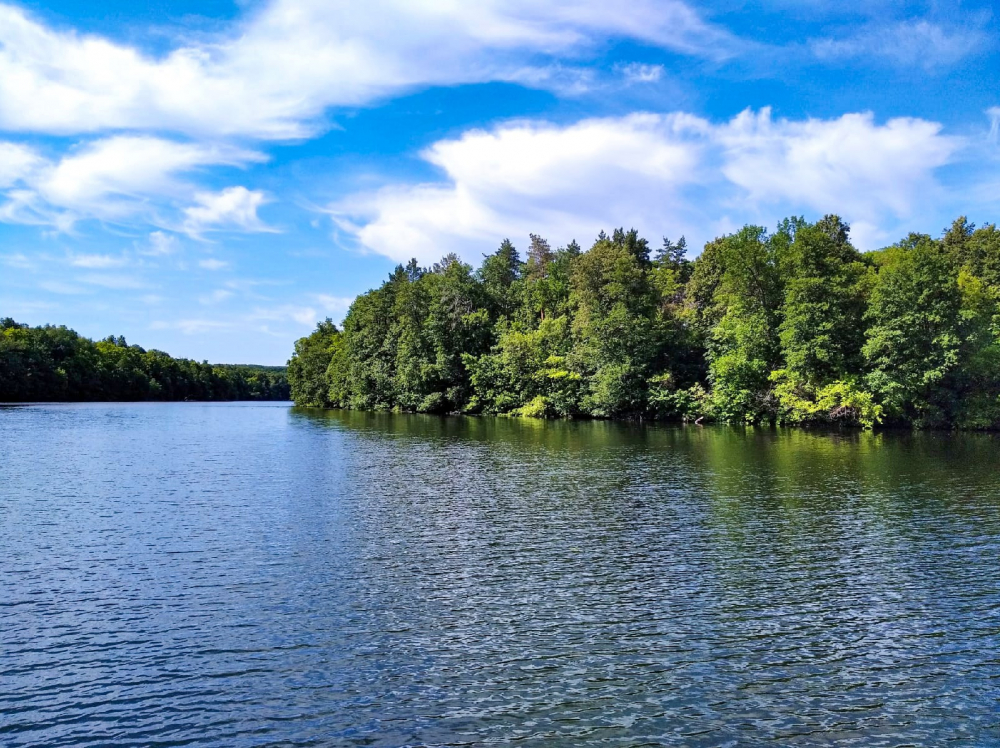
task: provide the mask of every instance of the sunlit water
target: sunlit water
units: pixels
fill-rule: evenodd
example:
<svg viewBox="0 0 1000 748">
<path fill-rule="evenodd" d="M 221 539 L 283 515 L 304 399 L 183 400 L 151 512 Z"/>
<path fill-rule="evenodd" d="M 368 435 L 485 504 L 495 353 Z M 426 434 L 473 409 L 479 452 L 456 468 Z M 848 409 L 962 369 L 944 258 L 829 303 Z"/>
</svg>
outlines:
<svg viewBox="0 0 1000 748">
<path fill-rule="evenodd" d="M 1000 745 L 1000 439 L 981 435 L 823 435 L 806 432 L 308 412 L 273 404 L 103 404 L 0 408 L 0 746 L 519 745 L 523 746 Z"/>
</svg>

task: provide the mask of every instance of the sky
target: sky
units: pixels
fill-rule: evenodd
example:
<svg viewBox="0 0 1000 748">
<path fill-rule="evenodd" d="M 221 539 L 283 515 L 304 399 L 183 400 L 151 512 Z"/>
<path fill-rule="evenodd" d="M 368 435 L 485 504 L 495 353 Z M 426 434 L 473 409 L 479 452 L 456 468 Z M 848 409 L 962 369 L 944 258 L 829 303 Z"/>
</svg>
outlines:
<svg viewBox="0 0 1000 748">
<path fill-rule="evenodd" d="M 427 0 L 314 0 L 131 2 L 119 0 L 54 0 L 0 5 L 0 315 L 32 324 L 64 324 L 91 338 L 125 335 L 129 342 L 194 359 L 223 363 L 284 364 L 295 342 L 326 316 L 340 322 L 354 296 L 380 284 L 396 265 L 414 257 L 427 266 L 451 251 L 476 266 L 507 237 L 524 251 L 531 231 L 559 247 L 574 239 L 587 248 L 601 230 L 634 227 L 654 245 L 684 235 L 694 255 L 706 241 L 749 223 L 772 227 L 784 216 L 838 214 L 848 220 L 858 249 L 878 249 L 916 231 L 937 235 L 960 214 L 979 225 L 1000 217 L 1000 24 L 990 2 L 818 0 L 635 0 L 622 6 L 602 0 Z"/>
</svg>

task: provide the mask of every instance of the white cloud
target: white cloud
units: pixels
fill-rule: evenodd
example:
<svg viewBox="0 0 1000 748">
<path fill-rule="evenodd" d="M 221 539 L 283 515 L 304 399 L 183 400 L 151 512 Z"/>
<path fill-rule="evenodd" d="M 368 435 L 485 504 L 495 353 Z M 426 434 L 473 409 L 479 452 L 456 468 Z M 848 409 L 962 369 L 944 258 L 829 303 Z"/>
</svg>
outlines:
<svg viewBox="0 0 1000 748">
<path fill-rule="evenodd" d="M 549 77 L 527 73 L 595 49 L 608 38 L 625 38 L 690 55 L 720 60 L 733 54 L 738 44 L 728 32 L 710 24 L 682 0 L 637 0 L 625 11 L 602 0 L 485 0 L 475 3 L 398 0 L 372 0 L 361 6 L 324 0 L 275 0 L 222 35 L 176 48 L 159 58 L 105 38 L 51 29 L 13 5 L 0 5 L 0 127 L 7 130 L 68 134 L 111 130 L 165 130 L 203 136 L 248 135 L 261 138 L 299 138 L 313 131 L 326 108 L 362 105 L 417 87 L 497 80 L 519 80 L 547 87 Z"/>
<path fill-rule="evenodd" d="M 227 300 L 235 294 L 231 291 L 226 289 L 217 289 L 209 294 L 200 295 L 199 302 L 204 305 L 216 304 Z"/>
<path fill-rule="evenodd" d="M 34 170 L 41 159 L 34 150 L 21 144 L 6 142 L 0 142 L 0 188 L 7 188 L 17 183 Z"/>
<path fill-rule="evenodd" d="M 850 36 L 839 38 L 814 39 L 809 42 L 815 56 L 821 60 L 864 59 L 881 58 L 901 67 L 919 67 L 930 69 L 951 65 L 982 48 L 988 41 L 986 34 L 978 28 L 968 25 L 958 28 L 949 28 L 924 20 L 888 24 L 870 25 Z"/>
<path fill-rule="evenodd" d="M 268 321 L 285 322 L 292 321 L 301 325 L 314 325 L 318 319 L 317 311 L 313 308 L 288 304 L 267 308 L 256 308 L 247 318 L 251 321 Z"/>
<path fill-rule="evenodd" d="M 332 318 L 337 324 L 341 324 L 355 298 L 356 297 L 344 297 L 325 294 L 316 294 L 313 298 L 321 308 L 324 315 Z"/>
<path fill-rule="evenodd" d="M 209 317 L 197 317 L 154 321 L 149 325 L 152 330 L 176 330 L 185 335 L 198 335 L 216 332 L 245 333 L 251 337 L 263 334 L 288 340 L 301 334 L 301 328 L 314 326 L 320 317 L 314 308 L 292 304 L 282 304 L 268 307 L 257 307 L 247 312 L 241 311 Z M 230 298 L 232 294 L 225 289 L 219 289 L 209 294 L 199 297 L 199 302 L 207 306 L 217 304 Z M 279 323 L 273 331 L 267 323 Z"/>
<path fill-rule="evenodd" d="M 716 138 L 723 151 L 723 172 L 730 182 L 743 188 L 750 199 L 761 202 L 785 202 L 819 211 L 833 211 L 873 222 L 886 213 L 900 217 L 910 215 L 918 198 L 936 190 L 933 171 L 949 162 L 962 143 L 959 139 L 941 135 L 941 125 L 916 118 L 897 118 L 877 126 L 871 113 L 847 114 L 834 120 L 774 121 L 767 107 L 756 114 L 747 110 L 716 131 Z"/>
<path fill-rule="evenodd" d="M 199 260 L 198 265 L 203 269 L 214 271 L 225 269 L 229 267 L 230 263 L 213 258 Z"/>
<path fill-rule="evenodd" d="M 136 249 L 141 254 L 149 256 L 164 256 L 172 254 L 177 251 L 179 245 L 179 241 L 176 236 L 159 231 L 153 231 L 149 236 L 145 244 L 137 245 Z"/>
<path fill-rule="evenodd" d="M 616 69 L 628 83 L 651 83 L 659 81 L 662 78 L 665 71 L 663 65 L 646 64 L 635 62 L 617 66 Z"/>
<path fill-rule="evenodd" d="M 45 312 L 59 308 L 58 304 L 50 302 L 36 301 L 34 300 L 28 301 L 13 299 L 4 299 L 3 304 L 3 312 L 5 316 L 12 316 L 16 319 L 23 316 L 33 316 Z M 38 319 L 33 321 L 37 323 Z"/>
<path fill-rule="evenodd" d="M 91 269 L 102 269 L 125 266 L 128 262 L 128 258 L 122 256 L 118 256 L 94 254 L 81 254 L 77 255 L 70 255 L 69 262 L 70 266 Z"/>
<path fill-rule="evenodd" d="M 101 273 L 91 273 L 77 277 L 78 281 L 86 284 L 93 285 L 112 290 L 135 290 L 148 288 L 148 284 L 140 278 L 131 275 L 123 274 Z"/>
<path fill-rule="evenodd" d="M 990 129 L 988 137 L 989 141 L 996 146 L 1000 140 L 1000 105 L 986 110 L 986 113 L 990 120 Z"/>
<path fill-rule="evenodd" d="M 181 196 L 190 189 L 178 179 L 178 174 L 206 165 L 241 165 L 250 161 L 263 160 L 260 155 L 230 147 L 178 142 L 150 137 L 116 136 L 91 144 L 80 152 L 67 156 L 45 173 L 35 184 L 38 193 L 47 203 L 87 216 L 116 220 L 130 216 L 146 207 L 143 198 L 150 196 Z"/>
<path fill-rule="evenodd" d="M 58 281 L 44 281 L 39 284 L 39 288 L 48 292 L 63 295 L 77 295 L 91 293 L 92 291 L 83 287 L 69 283 Z"/>
<path fill-rule="evenodd" d="M 894 119 L 879 125 L 871 114 L 851 114 L 832 120 L 773 120 L 768 109 L 755 113 L 747 111 L 720 125 L 682 113 L 585 120 L 567 127 L 535 122 L 510 123 L 488 132 L 471 131 L 456 139 L 439 141 L 422 153 L 423 158 L 443 171 L 444 182 L 389 186 L 375 192 L 355 195 L 329 207 L 337 226 L 355 237 L 360 247 L 403 262 L 414 255 L 425 264 L 452 250 L 475 262 L 506 236 L 522 239 L 534 230 L 561 244 L 574 237 L 586 242 L 603 229 L 634 226 L 647 236 L 686 234 L 694 245 L 706 239 L 713 221 L 735 226 L 744 221 L 772 222 L 775 216 L 803 211 L 838 212 L 850 221 L 861 221 L 861 235 L 874 236 L 869 227 L 909 217 L 938 191 L 934 170 L 950 161 L 963 142 L 942 134 L 940 125 L 916 119 Z"/>
<path fill-rule="evenodd" d="M 195 195 L 196 205 L 186 208 L 184 212 L 183 230 L 192 236 L 197 237 L 208 231 L 227 229 L 248 232 L 272 232 L 276 230 L 263 223 L 257 214 L 257 210 L 269 200 L 262 191 L 252 191 L 237 185 L 218 192 L 200 192 Z"/>
<path fill-rule="evenodd" d="M 155 330 L 161 330 L 176 329 L 186 335 L 195 335 L 210 332 L 215 332 L 228 330 L 233 328 L 233 323 L 224 321 L 204 319 L 183 319 L 170 322 L 161 320 L 153 321 L 150 325 L 150 329 Z"/>
<path fill-rule="evenodd" d="M 29 257 L 22 253 L 17 253 L 0 256 L 0 262 L 9 267 L 24 270 L 30 270 L 35 267 L 34 263 Z"/>
<path fill-rule="evenodd" d="M 330 207 L 338 226 L 355 234 L 364 247 L 402 262 L 414 255 L 426 263 L 451 251 L 477 254 L 492 249 L 504 235 L 526 236 L 529 231 L 545 230 L 568 239 L 580 232 L 593 236 L 610 221 L 643 225 L 652 216 L 679 218 L 683 204 L 679 188 L 700 178 L 697 168 L 702 159 L 700 141 L 709 128 L 707 122 L 682 114 L 663 115 L 639 114 L 617 119 L 591 119 L 565 128 L 545 123 L 514 123 L 489 132 L 472 131 L 455 140 L 439 141 L 421 155 L 444 171 L 449 182 L 388 187 L 376 193 L 356 196 Z"/>
<path fill-rule="evenodd" d="M 315 297 L 318 304 L 322 307 L 325 312 L 342 314 L 346 312 L 356 297 L 343 297 L 324 294 L 317 294 Z"/>
<path fill-rule="evenodd" d="M 65 155 L 56 162 L 34 157 L 17 173 L 18 188 L 6 191 L 7 202 L 0 207 L 0 220 L 33 225 L 48 225 L 67 232 L 78 220 L 91 219 L 113 222 L 165 222 L 168 218 L 159 216 L 165 201 L 180 200 L 191 193 L 191 186 L 180 176 L 200 167 L 221 165 L 240 166 L 265 159 L 261 154 L 225 145 L 181 142 L 148 136 L 114 136 L 92 142 Z"/>
</svg>

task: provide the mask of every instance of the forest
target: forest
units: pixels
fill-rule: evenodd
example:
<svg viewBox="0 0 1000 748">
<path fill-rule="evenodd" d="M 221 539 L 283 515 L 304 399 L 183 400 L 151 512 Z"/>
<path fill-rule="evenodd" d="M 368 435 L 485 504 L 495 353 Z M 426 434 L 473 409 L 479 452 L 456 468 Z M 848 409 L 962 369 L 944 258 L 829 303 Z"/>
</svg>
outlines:
<svg viewBox="0 0 1000 748">
<path fill-rule="evenodd" d="M 849 226 L 834 214 L 812 223 L 799 218 L 785 219 L 772 231 L 753 225 L 707 243 L 696 259 L 688 259 L 685 239 L 665 239 L 655 250 L 633 230 L 601 234 L 586 252 L 575 242 L 554 250 L 544 238 L 532 234 L 524 256 L 506 240 L 475 269 L 451 254 L 427 269 L 414 261 L 399 266 L 380 287 L 357 297 L 339 329 L 329 319 L 297 343 L 287 371 L 293 399 L 302 406 L 411 412 L 672 420 L 710 422 L 986 429 L 1000 427 L 1000 233 L 993 224 L 978 227 L 961 217 L 939 237 L 915 233 L 882 250 L 861 253 L 851 244 Z"/>
<path fill-rule="evenodd" d="M 96 343 L 63 326 L 30 327 L 8 318 L 0 320 L 0 402 L 82 401 L 289 400 L 290 392 L 284 368 L 235 365 L 215 365 L 174 358 L 163 352 L 128 344 L 124 337 L 109 337 Z"/>
</svg>

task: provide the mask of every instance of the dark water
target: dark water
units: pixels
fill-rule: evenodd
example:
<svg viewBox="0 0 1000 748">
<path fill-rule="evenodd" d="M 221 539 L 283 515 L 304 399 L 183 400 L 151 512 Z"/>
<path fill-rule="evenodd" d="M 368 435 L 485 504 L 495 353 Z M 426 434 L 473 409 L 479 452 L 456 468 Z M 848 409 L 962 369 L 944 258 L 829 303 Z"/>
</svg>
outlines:
<svg viewBox="0 0 1000 748">
<path fill-rule="evenodd" d="M 0 409 L 0 746 L 520 745 L 525 746 L 1000 745 L 1000 440 L 990 436 L 818 435 L 809 433 L 303 412 L 274 404 L 45 406 Z"/>
</svg>

